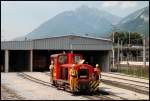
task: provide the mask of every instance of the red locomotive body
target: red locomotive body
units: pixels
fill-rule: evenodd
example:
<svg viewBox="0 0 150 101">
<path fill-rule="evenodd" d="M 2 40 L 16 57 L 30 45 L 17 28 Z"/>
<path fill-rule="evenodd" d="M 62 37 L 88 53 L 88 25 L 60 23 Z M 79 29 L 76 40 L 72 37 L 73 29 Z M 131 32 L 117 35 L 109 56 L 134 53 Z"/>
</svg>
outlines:
<svg viewBox="0 0 150 101">
<path fill-rule="evenodd" d="M 52 74 L 53 76 L 53 84 L 58 87 L 59 86 L 63 86 L 65 90 L 68 86 L 69 87 L 75 86 L 73 90 L 73 92 L 76 92 L 84 90 L 85 92 L 85 90 L 92 91 L 92 92 L 98 90 L 99 82 L 100 84 L 99 78 L 98 80 L 94 77 L 95 73 L 94 75 L 94 70 L 93 66 L 92 66 L 88 64 L 83 64 L 81 63 L 82 57 L 82 55 L 78 54 L 66 53 L 68 54 L 61 53 L 63 54 L 57 54 L 51 55 L 51 56 L 50 60 L 54 62 L 54 69 Z M 77 77 L 76 81 L 73 81 L 73 83 L 70 83 L 71 79 L 72 79 L 71 77 L 70 70 L 72 69 L 73 63 L 75 68 L 75 69 L 77 72 Z"/>
</svg>

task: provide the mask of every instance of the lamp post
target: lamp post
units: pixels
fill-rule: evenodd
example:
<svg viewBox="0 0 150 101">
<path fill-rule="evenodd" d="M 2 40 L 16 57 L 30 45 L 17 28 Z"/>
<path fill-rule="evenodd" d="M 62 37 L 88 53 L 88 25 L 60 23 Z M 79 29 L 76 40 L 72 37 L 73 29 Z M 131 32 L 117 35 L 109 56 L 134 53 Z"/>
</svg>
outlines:
<svg viewBox="0 0 150 101">
<path fill-rule="evenodd" d="M 114 31 L 113 33 L 113 45 L 112 49 L 113 57 L 113 69 L 114 67 L 114 56 L 115 58 L 114 54 L 115 50 L 114 52 Z"/>
<path fill-rule="evenodd" d="M 144 35 L 143 40 L 143 59 L 144 67 L 146 67 L 146 37 Z"/>
<path fill-rule="evenodd" d="M 119 30 L 117 26 L 114 24 L 112 24 L 112 29 L 113 39 L 112 37 L 113 41 L 112 53 L 113 55 L 113 69 L 115 66 L 115 47 L 114 49 L 115 43 L 115 33 L 118 29 Z"/>
</svg>

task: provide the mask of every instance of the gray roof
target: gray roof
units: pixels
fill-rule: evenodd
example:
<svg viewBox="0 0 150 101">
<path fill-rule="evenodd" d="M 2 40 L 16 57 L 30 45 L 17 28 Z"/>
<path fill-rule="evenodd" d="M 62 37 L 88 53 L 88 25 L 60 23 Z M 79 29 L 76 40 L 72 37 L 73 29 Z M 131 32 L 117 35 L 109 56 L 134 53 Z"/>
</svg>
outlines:
<svg viewBox="0 0 150 101">
<path fill-rule="evenodd" d="M 73 34 L 58 34 L 60 35 L 56 34 L 57 35 L 53 34 L 55 35 L 47 34 L 49 35 L 43 35 L 36 37 L 32 38 L 24 36 L 13 39 L 13 41 L 19 41 L 32 40 L 42 39 L 49 38 L 59 37 L 66 36 L 73 36 L 86 37 L 90 38 L 99 39 L 109 40 L 110 39 L 103 38 L 98 36 L 94 34 L 88 33 L 90 34 L 86 33 L 87 34 L 79 33 L 75 33 L 77 34 L 71 33 Z"/>
<path fill-rule="evenodd" d="M 4 50 L 28 50 L 35 49 L 56 50 L 87 50 L 111 50 L 112 48 L 112 41 L 109 39 L 99 38 L 90 36 L 72 35 L 63 35 L 61 36 L 56 36 L 44 38 L 37 39 L 33 40 L 19 41 L 6 41 L 1 42 L 1 49 Z"/>
<path fill-rule="evenodd" d="M 53 38 L 62 37 L 73 36 L 80 37 L 89 38 L 101 40 L 112 41 L 109 39 L 103 38 L 89 35 L 85 35 L 75 34 L 77 35 L 71 34 L 67 34 L 69 35 L 61 35 L 57 36 L 59 35 L 55 36 L 47 36 L 46 38 L 46 36 L 35 39 L 31 39 L 33 40 L 46 39 Z M 29 40 L 30 40 L 30 39 L 29 38 Z"/>
</svg>

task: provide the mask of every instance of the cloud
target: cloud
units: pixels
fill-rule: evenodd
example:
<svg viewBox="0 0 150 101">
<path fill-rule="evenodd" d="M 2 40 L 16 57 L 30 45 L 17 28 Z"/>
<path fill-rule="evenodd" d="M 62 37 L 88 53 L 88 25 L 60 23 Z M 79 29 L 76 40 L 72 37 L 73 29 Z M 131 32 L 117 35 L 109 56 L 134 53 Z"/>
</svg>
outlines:
<svg viewBox="0 0 150 101">
<path fill-rule="evenodd" d="M 117 5 L 118 4 L 120 3 L 117 1 L 105 1 L 102 5 L 102 7 L 106 8 L 111 7 L 113 7 Z"/>
<path fill-rule="evenodd" d="M 121 2 L 123 3 L 119 6 L 123 9 L 130 8 L 133 8 L 137 6 L 137 2 L 133 1 L 124 1 L 126 2 Z"/>
<path fill-rule="evenodd" d="M 105 8 L 119 8 L 124 9 L 129 8 L 133 8 L 137 6 L 137 2 L 135 1 L 105 1 L 104 3 L 103 1 L 102 7 Z"/>
</svg>

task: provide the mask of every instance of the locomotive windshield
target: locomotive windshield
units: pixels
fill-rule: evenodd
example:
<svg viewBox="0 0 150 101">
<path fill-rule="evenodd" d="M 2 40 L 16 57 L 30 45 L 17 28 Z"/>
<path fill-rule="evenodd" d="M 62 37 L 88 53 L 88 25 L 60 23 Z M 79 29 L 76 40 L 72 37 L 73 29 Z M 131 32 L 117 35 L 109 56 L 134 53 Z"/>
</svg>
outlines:
<svg viewBox="0 0 150 101">
<path fill-rule="evenodd" d="M 88 69 L 80 69 L 78 72 L 78 77 L 81 78 L 87 78 L 88 76 Z"/>
<path fill-rule="evenodd" d="M 80 62 L 81 58 L 80 56 L 75 55 L 73 58 L 75 64 L 78 64 Z"/>
<path fill-rule="evenodd" d="M 65 55 L 60 55 L 58 59 L 59 64 L 66 64 L 67 62 L 67 56 Z"/>
</svg>

